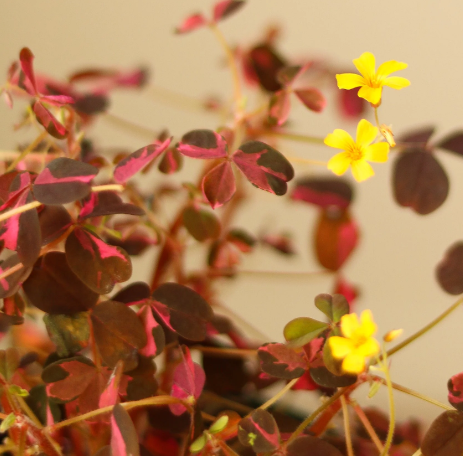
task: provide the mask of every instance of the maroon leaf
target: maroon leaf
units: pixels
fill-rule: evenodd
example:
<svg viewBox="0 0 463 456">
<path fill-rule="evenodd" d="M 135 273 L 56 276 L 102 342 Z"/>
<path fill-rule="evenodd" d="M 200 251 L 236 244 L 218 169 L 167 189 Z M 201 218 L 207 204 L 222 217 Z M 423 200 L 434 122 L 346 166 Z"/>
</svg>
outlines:
<svg viewBox="0 0 463 456">
<path fill-rule="evenodd" d="M 208 263 L 212 268 L 219 269 L 223 269 L 227 270 L 231 269 L 235 266 L 240 263 L 240 257 L 238 249 L 235 246 L 228 242 L 218 240 L 213 243 L 210 250 L 208 257 Z"/>
<path fill-rule="evenodd" d="M 66 209 L 62 206 L 44 205 L 39 213 L 39 221 L 41 234 L 42 246 L 49 244 L 60 237 L 71 226 L 72 220 L 70 215 Z"/>
<path fill-rule="evenodd" d="M 36 117 L 37 121 L 41 124 L 50 135 L 58 139 L 63 139 L 68 135 L 68 131 L 66 129 L 53 115 L 41 102 L 37 100 L 34 103 L 32 108 Z"/>
<path fill-rule="evenodd" d="M 395 163 L 393 174 L 393 186 L 395 199 L 398 204 L 405 207 L 410 207 L 416 212 L 422 215 L 428 214 L 434 211 L 442 205 L 447 197 L 449 189 L 449 183 L 447 175 L 445 171 L 437 160 L 434 155 L 422 149 L 413 149 L 402 153 L 398 158 Z"/>
<path fill-rule="evenodd" d="M 21 49 L 19 58 L 20 60 L 21 68 L 24 73 L 28 79 L 32 87 L 33 91 L 34 92 L 28 91 L 33 95 L 37 94 L 37 89 L 34 71 L 33 68 L 33 62 L 34 56 L 30 49 L 26 47 Z"/>
<path fill-rule="evenodd" d="M 241 251 L 241 252 L 246 253 L 251 252 L 256 243 L 256 239 L 251 235 L 245 231 L 241 229 L 235 229 L 230 230 L 226 236 L 226 240 L 231 243 Z"/>
<path fill-rule="evenodd" d="M 1 229 L 0 240 L 4 241 L 4 246 L 9 249 L 17 252 L 19 260 L 26 266 L 32 266 L 39 256 L 41 247 L 41 235 L 38 215 L 36 208 L 13 216 L 7 219 L 3 224 Z M 25 191 L 17 198 L 13 207 L 19 207 L 34 201 L 30 191 Z"/>
<path fill-rule="evenodd" d="M 94 306 L 98 299 L 98 294 L 89 289 L 72 271 L 69 267 L 67 263 L 65 254 L 60 252 L 50 252 L 39 258 L 27 280 L 23 283 L 23 289 L 32 304 L 47 313 L 56 314 L 72 314 L 88 310 Z"/>
<path fill-rule="evenodd" d="M 322 366 L 310 367 L 309 373 L 312 380 L 318 385 L 327 388 L 335 388 L 349 386 L 355 384 L 357 380 L 357 375 L 336 375 L 329 371 L 325 366 L 321 365 Z"/>
<path fill-rule="evenodd" d="M 336 271 L 340 269 L 357 245 L 359 236 L 357 225 L 347 210 L 341 210 L 329 208 L 324 210 L 320 213 L 319 220 L 316 228 L 314 241 L 317 258 L 321 265 L 329 270 Z"/>
<path fill-rule="evenodd" d="M 176 283 L 164 283 L 155 290 L 152 295 L 153 303 L 153 309 L 167 325 L 181 336 L 189 340 L 200 341 L 206 337 L 207 333 L 207 323 L 211 321 L 213 314 L 211 307 L 199 294 L 187 287 Z"/>
<path fill-rule="evenodd" d="M 207 24 L 207 22 L 203 15 L 199 13 L 190 15 L 186 18 L 180 26 L 175 29 L 177 34 L 182 34 L 190 32 Z"/>
<path fill-rule="evenodd" d="M 122 361 L 119 361 L 116 365 L 112 373 L 104 390 L 100 396 L 99 402 L 98 404 L 99 408 L 115 405 L 118 401 L 119 397 L 119 392 L 123 370 L 124 365 Z"/>
<path fill-rule="evenodd" d="M 457 295 L 463 293 L 463 242 L 461 241 L 453 244 L 446 252 L 441 262 L 437 265 L 436 274 L 437 279 L 441 287 L 447 292 L 453 295 Z"/>
<path fill-rule="evenodd" d="M 225 0 L 217 3 L 214 7 L 213 14 L 213 18 L 215 22 L 217 22 L 226 18 L 233 14 L 241 8 L 245 4 L 245 0 Z"/>
<path fill-rule="evenodd" d="M 132 267 L 130 259 L 126 252 L 119 247 L 111 246 L 102 241 L 99 237 L 87 230 L 77 226 L 67 238 L 65 245 L 66 258 L 69 266 L 74 273 L 92 290 L 99 294 L 108 294 L 113 288 L 116 283 L 123 282 L 129 279 L 132 273 Z"/>
<path fill-rule="evenodd" d="M 212 208 L 214 209 L 223 205 L 229 201 L 233 196 L 236 190 L 236 184 L 232 168 L 230 162 L 225 161 L 215 167 L 204 176 L 202 183 L 202 190 L 205 197 L 209 202 Z"/>
<path fill-rule="evenodd" d="M 86 218 L 104 216 L 118 214 L 124 214 L 138 216 L 144 215 L 145 213 L 141 208 L 129 203 L 124 203 L 117 193 L 110 191 L 105 191 L 101 192 L 93 192 L 84 200 L 79 216 L 79 220 L 82 220 Z"/>
<path fill-rule="evenodd" d="M 421 446 L 421 451 L 424 456 L 461 456 L 463 449 L 463 413 L 456 411 L 446 411 L 435 419 L 426 433 Z"/>
<path fill-rule="evenodd" d="M 134 282 L 124 288 L 112 297 L 112 300 L 115 301 L 130 305 L 135 305 L 139 304 L 149 298 L 151 293 L 149 286 L 144 282 Z"/>
<path fill-rule="evenodd" d="M 188 232 L 197 240 L 200 242 L 210 239 L 216 238 L 220 235 L 221 227 L 219 220 L 214 214 L 209 211 L 204 210 L 195 206 L 188 206 L 183 212 L 183 223 Z"/>
<path fill-rule="evenodd" d="M 325 108 L 327 103 L 326 99 L 321 92 L 321 91 L 315 88 L 308 88 L 304 89 L 298 89 L 294 90 L 295 94 L 304 105 L 309 109 L 316 112 L 321 112 Z"/>
<path fill-rule="evenodd" d="M 435 130 L 435 126 L 425 127 L 399 136 L 398 141 L 402 143 L 423 143 L 423 147 L 428 142 L 430 138 L 433 134 Z"/>
<path fill-rule="evenodd" d="M 66 104 L 73 104 L 75 100 L 71 97 L 66 95 L 43 95 L 39 97 L 41 101 L 54 106 L 62 106 Z"/>
<path fill-rule="evenodd" d="M 163 351 L 165 344 L 165 335 L 161 326 L 154 318 L 152 310 L 150 306 L 144 305 L 137 313 L 143 324 L 147 340 L 147 344 L 139 351 L 141 355 L 148 357 L 155 357 Z"/>
<path fill-rule="evenodd" d="M 109 100 L 107 96 L 102 94 L 85 94 L 87 95 L 80 96 L 76 99 L 73 107 L 78 113 L 90 116 L 101 113 L 106 111 L 109 106 Z"/>
<path fill-rule="evenodd" d="M 0 279 L 0 300 L 13 295 L 17 292 L 21 285 L 24 280 L 26 280 L 32 270 L 32 267 L 26 267 L 22 266 L 17 270 L 6 277 Z M 19 259 L 17 253 L 9 257 L 4 261 L 0 262 L 0 274 L 4 274 L 11 269 L 16 267 L 21 263 Z"/>
<path fill-rule="evenodd" d="M 260 240 L 261 243 L 270 247 L 276 251 L 284 255 L 293 255 L 297 253 L 293 244 L 292 237 L 286 233 L 280 234 L 266 234 L 261 237 Z"/>
<path fill-rule="evenodd" d="M 286 451 L 287 456 L 304 456 L 308 455 L 327 456 L 342 456 L 342 453 L 335 447 L 329 443 L 316 437 L 307 435 L 299 437 L 290 443 L 287 447 Z"/>
<path fill-rule="evenodd" d="M 260 362 L 261 369 L 266 373 L 274 377 L 290 380 L 302 376 L 308 368 L 308 364 L 303 355 L 295 352 L 284 344 L 278 343 L 269 343 L 262 346 L 258 349 L 258 355 Z"/>
<path fill-rule="evenodd" d="M 111 452 L 112 456 L 140 456 L 138 437 L 135 427 L 128 413 L 120 404 L 116 404 L 113 409 L 113 413 L 111 419 Z"/>
<path fill-rule="evenodd" d="M 10 188 L 13 184 L 13 182 L 16 178 L 16 176 L 23 174 L 27 174 L 26 180 L 29 179 L 26 185 L 30 185 L 30 175 L 27 173 L 21 173 L 15 170 L 16 171 L 11 171 L 7 173 L 0 175 L 0 201 L 3 203 L 7 201 L 10 197 Z M 19 177 L 19 182 L 15 181 L 15 186 L 19 186 L 23 187 L 21 180 L 23 177 Z M 2 208 L 3 210 L 3 205 Z"/>
<path fill-rule="evenodd" d="M 341 112 L 345 117 L 353 119 L 357 119 L 364 114 L 367 106 L 367 102 L 362 98 L 358 97 L 359 88 L 356 88 L 348 90 L 338 90 L 338 102 Z"/>
<path fill-rule="evenodd" d="M 138 400 L 150 397 L 155 396 L 158 390 L 158 384 L 155 377 L 156 366 L 150 357 L 139 356 L 139 362 L 137 368 L 126 373 L 126 374 L 130 379 L 128 382 L 126 390 L 127 396 L 127 400 L 130 401 Z"/>
<path fill-rule="evenodd" d="M 250 63 L 262 88 L 270 92 L 274 92 L 281 90 L 282 86 L 277 77 L 279 70 L 286 66 L 285 62 L 270 45 L 265 43 L 254 47 L 249 53 Z"/>
<path fill-rule="evenodd" d="M 252 184 L 262 189 L 277 195 L 284 195 L 287 190 L 287 186 L 286 182 L 290 181 L 294 176 L 294 171 L 290 163 L 280 152 L 268 145 L 259 141 L 251 141 L 242 145 L 233 155 L 233 161 L 244 174 Z"/>
<path fill-rule="evenodd" d="M 280 90 L 272 95 L 269 105 L 269 121 L 271 125 L 276 125 L 280 126 L 284 124 L 287 120 L 289 116 L 291 107 L 290 100 L 290 94 L 285 90 Z"/>
<path fill-rule="evenodd" d="M 305 71 L 305 69 L 298 65 L 294 65 L 290 66 L 287 66 L 283 68 L 278 72 L 277 77 L 278 81 L 283 85 L 287 87 L 291 85 L 301 74 L 301 70 Z"/>
<path fill-rule="evenodd" d="M 100 304 L 94 308 L 91 317 L 96 344 L 99 352 L 103 360 L 109 367 L 114 368 L 119 360 L 124 360 L 124 370 L 130 370 L 135 368 L 138 362 L 137 357 L 137 351 L 146 345 L 147 340 L 143 325 L 135 313 L 123 304 L 113 301 L 107 301 Z"/>
<path fill-rule="evenodd" d="M 162 142 L 163 143 L 158 142 L 149 145 L 137 150 L 119 162 L 116 166 L 114 172 L 114 180 L 119 183 L 124 183 L 136 173 L 147 165 L 153 160 L 160 155 L 163 151 L 167 149 L 171 142 L 172 138 L 169 138 Z"/>
<path fill-rule="evenodd" d="M 298 200 L 313 204 L 322 208 L 326 208 L 330 206 L 336 206 L 342 208 L 347 208 L 353 200 L 353 191 L 352 187 L 348 181 L 341 178 L 330 178 L 310 177 L 298 181 L 291 195 L 292 200 Z"/>
<path fill-rule="evenodd" d="M 183 165 L 183 157 L 176 148 L 168 148 L 164 154 L 158 166 L 159 171 L 165 174 L 172 174 L 176 172 L 180 171 Z"/>
<path fill-rule="evenodd" d="M 449 135 L 439 142 L 435 147 L 441 148 L 454 153 L 461 156 L 463 155 L 463 131 L 458 131 Z"/>
<path fill-rule="evenodd" d="M 60 157 L 51 161 L 37 177 L 34 182 L 33 191 L 37 200 L 44 204 L 50 204 L 54 205 L 61 204 L 66 204 L 86 197 L 91 191 L 90 183 L 94 177 L 98 174 L 99 169 L 91 165 L 64 157 Z"/>
<path fill-rule="evenodd" d="M 219 134 L 211 130 L 194 130 L 185 134 L 182 138 L 177 148 L 180 153 L 188 157 L 205 159 L 222 158 L 226 157 L 228 147 L 225 139 Z"/>
<path fill-rule="evenodd" d="M 453 376 L 449 379 L 447 387 L 449 391 L 448 398 L 449 403 L 462 413 L 463 411 L 463 373 L 460 373 Z"/>
<path fill-rule="evenodd" d="M 173 376 L 173 381 L 171 395 L 180 399 L 186 399 L 190 398 L 198 399 L 203 389 L 205 381 L 205 373 L 199 364 L 193 362 L 188 347 L 184 346 L 182 348 L 182 361 L 175 369 Z M 183 404 L 170 404 L 169 406 L 172 413 L 177 416 L 182 414 L 187 410 Z"/>
<path fill-rule="evenodd" d="M 238 423 L 238 437 L 241 443 L 246 446 L 252 446 L 255 453 L 265 453 L 275 451 L 280 445 L 280 434 L 274 418 L 268 411 L 261 409 L 256 409 Z"/>
</svg>

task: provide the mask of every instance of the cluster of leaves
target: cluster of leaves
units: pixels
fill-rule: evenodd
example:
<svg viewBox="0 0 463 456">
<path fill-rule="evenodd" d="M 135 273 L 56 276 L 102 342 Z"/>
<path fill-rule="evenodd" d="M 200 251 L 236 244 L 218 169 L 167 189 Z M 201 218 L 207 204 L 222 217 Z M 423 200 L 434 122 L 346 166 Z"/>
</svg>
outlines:
<svg viewBox="0 0 463 456">
<path fill-rule="evenodd" d="M 228 126 L 214 130 L 195 129 L 176 139 L 165 131 L 137 150 L 112 156 L 89 140 L 89 127 L 108 110 L 111 90 L 123 88 L 139 89 L 147 82 L 146 70 L 122 71 L 97 68 L 74 72 L 65 83 L 34 72 L 32 51 L 25 47 L 10 68 L 1 91 L 8 106 L 21 99 L 27 100 L 23 125 L 39 130 L 37 138 L 1 164 L 4 171 L 0 178 L 0 299 L 0 335 L 12 335 L 13 347 L 0 351 L 1 453 L 24 454 L 24 450 L 50 455 L 174 455 L 179 454 L 224 455 L 249 454 L 338 456 L 346 453 L 346 440 L 338 429 L 324 433 L 341 407 L 341 394 L 352 406 L 349 395 L 358 385 L 373 380 L 369 375 L 346 375 L 329 350 L 328 338 L 340 335 L 340 319 L 351 312 L 359 291 L 344 277 L 343 268 L 359 244 L 359 229 L 353 213 L 354 190 L 348 180 L 321 176 L 297 179 L 288 197 L 308 204 L 319 215 L 313 231 L 313 251 L 320 266 L 334 274 L 332 294 L 319 294 L 314 304 L 324 315 L 323 321 L 299 316 L 284 327 L 285 342 L 260 345 L 247 337 L 238 320 L 221 314 L 216 282 L 237 275 L 242 256 L 264 246 L 287 256 L 296 252 L 289 235 L 270 231 L 257 235 L 230 224 L 252 186 L 278 196 L 286 195 L 295 170 L 280 150 L 275 138 L 288 127 L 292 94 L 313 113 L 322 113 L 327 103 L 321 83 L 334 81 L 335 68 L 320 61 L 299 62 L 282 55 L 277 49 L 277 30 L 273 29 L 252 46 L 229 49 L 233 61 L 241 64 L 242 74 L 233 75 L 264 98 L 263 107 L 247 112 L 242 100 L 235 100 Z M 402 136 L 394 170 L 394 195 L 397 202 L 421 214 L 431 213 L 444 202 L 449 189 L 448 179 L 434 152 L 436 148 L 463 156 L 463 134 L 457 131 L 432 147 L 429 143 L 433 128 Z M 397 426 L 390 453 L 406 456 L 420 446 L 425 456 L 461 454 L 463 443 L 462 373 L 449 380 L 449 401 L 457 410 L 444 413 L 431 427 L 422 443 L 418 424 L 411 422 Z M 281 380 L 292 383 L 288 387 L 331 397 L 310 420 L 258 402 L 248 391 L 257 392 Z M 136 175 L 151 173 L 156 159 L 158 172 L 170 175 L 180 171 L 185 157 L 205 160 L 198 182 L 169 187 L 153 185 L 150 194 L 140 191 Z M 437 268 L 438 283 L 450 294 L 463 294 L 463 243 L 453 245 Z M 389 421 L 382 413 L 366 409 L 360 419 L 371 423 L 367 433 L 359 425 L 352 429 L 352 444 L 357 454 L 376 455 L 370 429 L 384 443 Z M 175 31 L 181 34 L 208 27 L 218 32 L 218 24 L 243 8 L 244 0 L 224 0 L 214 5 L 210 19 L 201 13 L 189 15 Z M 158 251 L 150 280 L 122 284 L 132 278 L 132 258 L 150 248 Z M 368 108 L 355 89 L 339 93 L 340 113 L 356 119 Z M 199 245 L 205 253 L 206 262 L 189 268 L 186 257 L 190 247 Z M 163 206 L 172 193 L 177 199 L 177 213 L 165 221 Z M 47 332 L 40 331 L 38 320 L 43 320 Z"/>
</svg>

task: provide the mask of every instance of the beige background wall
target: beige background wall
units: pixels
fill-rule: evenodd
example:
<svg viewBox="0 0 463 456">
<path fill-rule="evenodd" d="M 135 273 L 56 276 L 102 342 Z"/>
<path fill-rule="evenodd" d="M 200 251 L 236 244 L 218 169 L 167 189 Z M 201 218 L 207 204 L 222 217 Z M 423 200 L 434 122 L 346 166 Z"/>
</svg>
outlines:
<svg viewBox="0 0 463 456">
<path fill-rule="evenodd" d="M 392 59 L 407 62 L 410 67 L 400 74 L 412 81 L 411 87 L 399 92 L 387 89 L 380 111 L 381 121 L 393 125 L 396 132 L 436 123 L 439 137 L 462 126 L 463 88 L 462 80 L 463 4 L 460 0 L 438 2 L 421 0 L 353 1 L 250 0 L 240 13 L 223 23 L 223 32 L 231 43 L 246 43 L 259 37 L 265 26 L 278 21 L 283 27 L 282 51 L 293 56 L 320 56 L 350 67 L 352 60 L 365 51 L 374 52 L 378 62 Z M 181 38 L 171 32 L 190 11 L 210 9 L 213 0 L 101 0 L 59 1 L 2 0 L 0 4 L 0 72 L 4 72 L 23 46 L 30 46 L 36 57 L 36 68 L 59 78 L 78 68 L 95 65 L 129 67 L 142 63 L 152 68 L 152 81 L 155 85 L 197 97 L 226 90 L 231 95 L 230 77 L 220 66 L 221 48 L 206 29 Z M 402 326 L 408 336 L 450 305 L 455 299 L 440 290 L 434 279 L 434 267 L 450 244 L 463 237 L 463 181 L 463 161 L 454 157 L 439 155 L 451 178 L 450 196 L 444 206 L 430 216 L 421 217 L 394 204 L 390 187 L 391 165 L 376 166 L 377 177 L 358 186 L 357 203 L 354 210 L 363 234 L 361 245 L 346 267 L 346 276 L 363 287 L 357 309 L 372 308 L 381 333 Z M 292 318 L 302 315 L 320 317 L 312 303 L 314 295 L 331 290 L 330 278 L 284 279 L 247 276 L 222 286 L 223 301 L 246 318 L 259 324 L 272 340 L 281 340 L 283 325 Z M 450 376 L 463 370 L 463 309 L 430 334 L 393 358 L 392 379 L 446 403 L 446 382 Z M 257 231 L 265 225 L 292 230 L 301 246 L 299 257 L 291 261 L 259 252 L 245 262 L 244 268 L 295 271 L 313 271 L 318 269 L 309 250 L 309 236 L 315 212 L 307 206 L 288 202 L 255 190 L 251 201 L 237 222 Z M 168 127 L 173 134 L 180 135 L 192 128 L 216 128 L 217 122 L 213 116 L 184 111 L 151 96 L 126 92 L 116 95 L 110 111 L 154 130 Z M 344 128 L 354 133 L 355 125 L 343 123 L 331 106 L 323 114 L 317 115 L 299 108 L 292 129 L 297 132 L 324 136 L 334 128 Z M 146 138 L 133 136 L 101 120 L 93 132 L 101 145 L 124 146 L 134 150 L 148 142 Z M 397 392 L 396 397 L 399 417 L 418 415 L 430 421 L 441 409 Z M 22 140 L 20 134 L 11 133 L 11 125 L 18 120 L 18 110 L 11 112 L 0 102 L 0 150 L 9 150 Z M 306 157 L 327 160 L 332 154 L 331 150 L 287 143 L 281 151 Z M 321 171 L 301 165 L 295 170 L 299 174 Z M 385 405 L 385 397 L 381 393 L 370 402 Z M 140 278 L 146 273 L 147 267 L 138 264 L 136 270 Z M 366 389 L 356 395 L 364 400 Z"/>
</svg>

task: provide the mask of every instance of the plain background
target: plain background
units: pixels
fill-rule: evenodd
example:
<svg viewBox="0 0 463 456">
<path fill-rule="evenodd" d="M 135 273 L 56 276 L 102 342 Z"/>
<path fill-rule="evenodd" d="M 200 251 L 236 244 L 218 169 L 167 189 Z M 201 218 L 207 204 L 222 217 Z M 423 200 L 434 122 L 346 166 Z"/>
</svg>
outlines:
<svg viewBox="0 0 463 456">
<path fill-rule="evenodd" d="M 321 57 L 355 72 L 351 61 L 365 51 L 374 52 L 378 62 L 396 60 L 408 62 L 409 68 L 399 73 L 413 83 L 401 92 L 386 88 L 380 112 L 381 123 L 391 124 L 397 134 L 430 124 L 437 125 L 436 139 L 462 126 L 463 93 L 462 82 L 463 3 L 459 1 L 425 2 L 421 0 L 351 1 L 252 0 L 237 14 L 220 27 L 231 44 L 246 45 L 256 41 L 270 23 L 282 24 L 283 32 L 280 48 L 285 55 L 301 58 Z M 129 68 L 141 64 L 151 67 L 151 84 L 198 98 L 215 93 L 231 96 L 231 78 L 224 67 L 222 50 L 210 32 L 202 30 L 183 36 L 174 35 L 173 30 L 190 12 L 211 10 L 213 0 L 119 0 L 41 1 L 16 0 L 1 2 L 0 31 L 0 71 L 4 72 L 23 46 L 29 46 L 36 56 L 35 67 L 59 79 L 77 69 L 92 66 Z M 445 204 L 433 214 L 424 217 L 395 205 L 391 189 L 391 163 L 375 167 L 376 177 L 356 187 L 357 196 L 354 211 L 362 232 L 361 244 L 346 266 L 345 273 L 350 280 L 361 285 L 362 293 L 356 309 L 371 308 L 379 327 L 379 335 L 398 327 L 404 328 L 404 337 L 412 334 L 452 304 L 456 298 L 442 292 L 434 279 L 435 266 L 452 243 L 463 238 L 463 206 L 461 202 L 463 160 L 439 152 L 439 158 L 450 176 L 451 184 L 450 194 Z M 296 316 L 322 317 L 313 305 L 314 295 L 332 290 L 330 276 L 296 278 L 246 275 L 218 287 L 222 302 L 259 327 L 274 341 L 281 341 L 284 324 Z M 459 310 L 437 328 L 393 358 L 391 367 L 393 381 L 445 402 L 449 377 L 463 370 L 463 310 Z M 297 258 L 290 260 L 265 252 L 258 252 L 245 261 L 243 268 L 302 272 L 319 270 L 310 249 L 310 239 L 315 213 L 311 207 L 253 189 L 250 202 L 236 220 L 236 226 L 245 226 L 255 233 L 264 228 L 291 231 L 300 248 Z M 143 94 L 122 91 L 114 97 L 110 111 L 156 131 L 166 127 L 178 137 L 192 128 L 215 128 L 219 125 L 215 116 L 182 109 L 155 96 L 148 90 Z M 327 93 L 330 104 L 321 116 L 297 107 L 291 129 L 295 132 L 323 136 L 337 127 L 355 133 L 355 125 L 345 122 L 335 113 L 332 94 Z M 148 138 L 130 134 L 102 120 L 90 133 L 104 147 L 124 147 L 134 151 L 148 142 Z M 429 422 L 443 410 L 396 391 L 396 405 L 399 418 L 418 416 Z M 10 111 L 0 102 L 0 150 L 11 150 L 25 138 L 12 132 L 12 125 L 19 120 L 20 110 Z M 281 151 L 303 157 L 328 160 L 333 149 L 284 142 Z M 134 266 L 136 279 L 146 278 L 153 256 L 148 255 Z M 355 396 L 364 403 L 386 407 L 384 391 L 370 401 L 366 399 L 367 389 L 361 389 Z M 297 176 L 326 172 L 322 169 L 301 165 L 296 167 Z M 295 397 L 300 404 L 306 401 L 307 393 L 298 393 Z M 180 178 L 189 179 L 187 171 Z"/>
</svg>

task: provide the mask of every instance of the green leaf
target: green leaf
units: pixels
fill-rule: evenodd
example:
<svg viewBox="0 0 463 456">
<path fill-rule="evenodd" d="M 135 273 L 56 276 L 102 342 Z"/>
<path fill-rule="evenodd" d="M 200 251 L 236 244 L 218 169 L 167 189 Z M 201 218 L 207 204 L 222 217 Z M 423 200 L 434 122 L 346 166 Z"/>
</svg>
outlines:
<svg viewBox="0 0 463 456">
<path fill-rule="evenodd" d="M 210 426 L 209 431 L 211 434 L 215 434 L 221 432 L 227 425 L 229 421 L 229 416 L 225 415 L 224 415 L 219 418 Z"/>
<path fill-rule="evenodd" d="M 350 310 L 349 304 L 344 296 L 340 294 L 335 294 L 331 296 L 330 294 L 320 294 L 315 297 L 315 306 L 328 317 L 329 320 L 335 323 L 339 322 L 342 316 L 348 314 Z"/>
<path fill-rule="evenodd" d="M 8 392 L 13 395 L 15 396 L 26 397 L 29 395 L 28 391 L 24 389 L 17 385 L 10 385 L 8 388 Z"/>
<path fill-rule="evenodd" d="M 7 382 L 11 378 L 19 365 L 20 358 L 18 352 L 16 348 L 9 348 L 6 350 L 0 350 L 0 373 L 4 378 Z"/>
<path fill-rule="evenodd" d="M 316 337 L 322 332 L 328 328 L 329 324 L 307 317 L 298 317 L 287 324 L 284 329 L 284 336 L 290 347 L 300 347 L 306 344 Z"/>
<path fill-rule="evenodd" d="M 203 434 L 197 438 L 190 446 L 190 448 L 189 448 L 191 453 L 197 453 L 201 451 L 203 449 L 207 442 L 207 437 Z"/>
<path fill-rule="evenodd" d="M 16 415 L 12 412 L 1 422 L 0 427 L 0 432 L 3 433 L 7 431 L 15 422 L 16 418 Z"/>
</svg>

